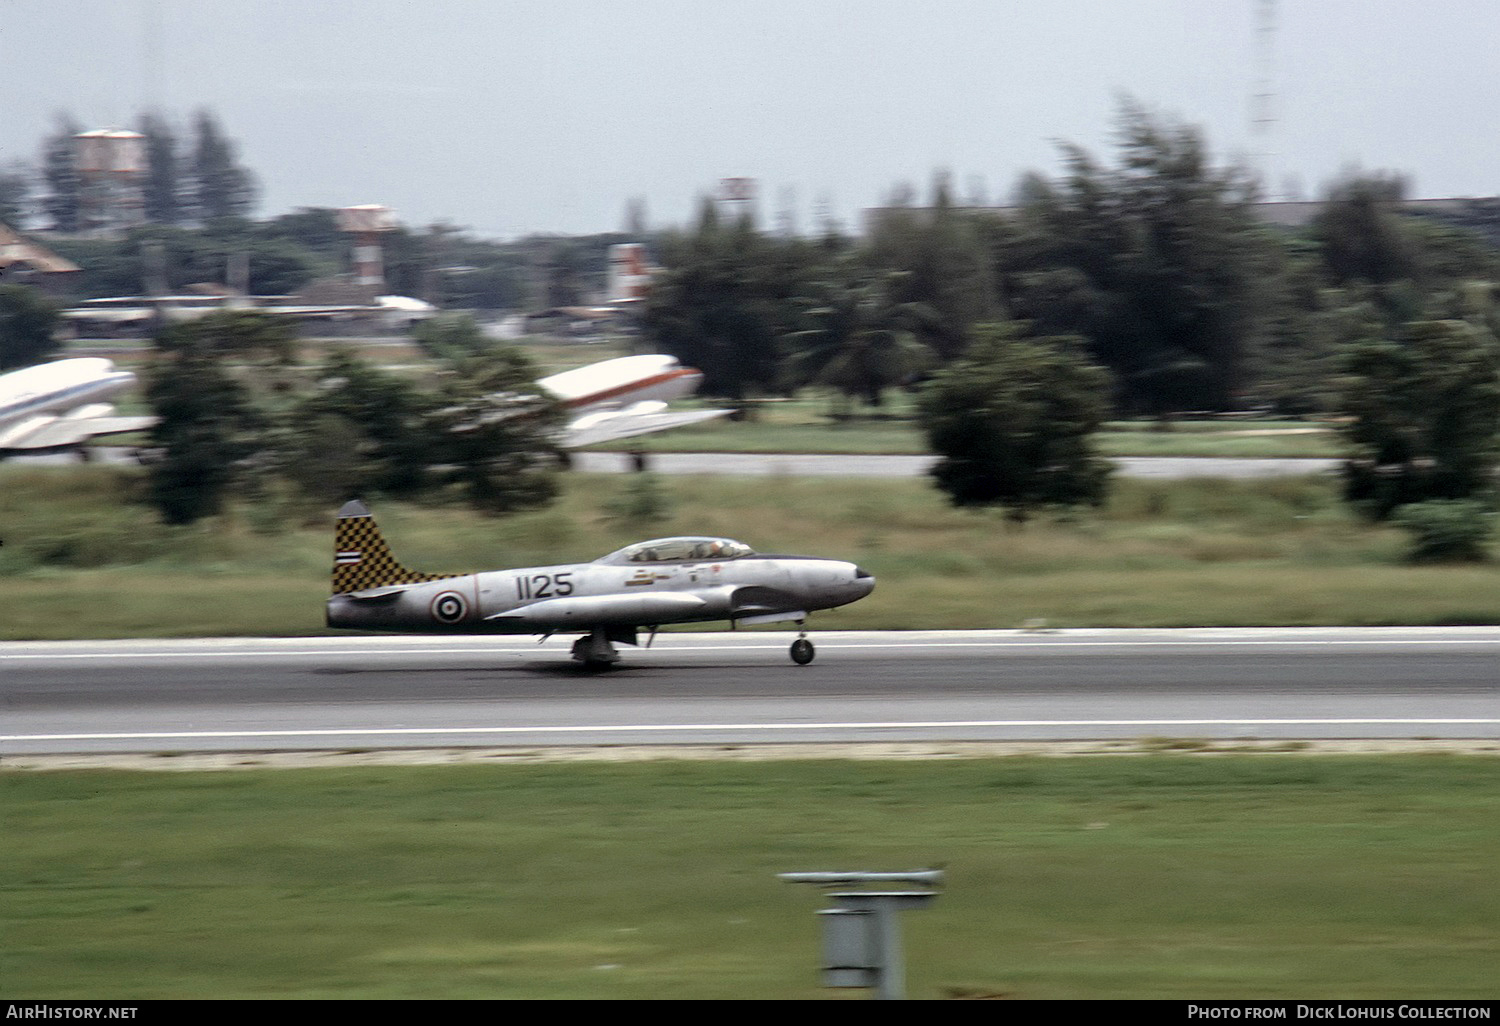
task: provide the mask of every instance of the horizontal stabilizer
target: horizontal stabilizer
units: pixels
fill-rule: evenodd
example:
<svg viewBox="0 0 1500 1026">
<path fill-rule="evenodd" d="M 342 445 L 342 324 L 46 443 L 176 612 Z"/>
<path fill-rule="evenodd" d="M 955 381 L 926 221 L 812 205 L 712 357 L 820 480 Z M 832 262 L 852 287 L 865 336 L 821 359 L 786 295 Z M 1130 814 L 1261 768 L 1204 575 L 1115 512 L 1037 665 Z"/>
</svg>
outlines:
<svg viewBox="0 0 1500 1026">
<path fill-rule="evenodd" d="M 346 597 L 354 601 L 374 603 L 391 601 L 407 590 L 407 586 L 387 586 L 346 593 Z"/>
<path fill-rule="evenodd" d="M 34 417 L 0 433 L 0 450 L 30 450 L 60 448 L 75 446 L 97 436 L 124 433 L 148 429 L 157 423 L 157 418 L 145 416 L 111 416 L 107 417 Z"/>
<path fill-rule="evenodd" d="M 652 594 L 632 594 L 568 597 L 543 600 L 527 606 L 490 616 L 486 620 L 518 623 L 546 630 L 563 630 L 611 626 L 639 626 L 673 622 L 692 617 L 702 611 L 709 604 L 702 598 L 693 594 L 663 592 Z"/>
</svg>

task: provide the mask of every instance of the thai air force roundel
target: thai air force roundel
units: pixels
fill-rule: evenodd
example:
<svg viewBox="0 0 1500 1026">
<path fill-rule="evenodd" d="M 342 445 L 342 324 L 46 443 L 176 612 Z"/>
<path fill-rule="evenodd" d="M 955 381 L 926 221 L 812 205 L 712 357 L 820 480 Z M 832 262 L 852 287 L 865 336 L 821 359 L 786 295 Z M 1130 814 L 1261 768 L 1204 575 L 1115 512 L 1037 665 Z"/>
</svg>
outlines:
<svg viewBox="0 0 1500 1026">
<path fill-rule="evenodd" d="M 441 593 L 434 598 L 431 607 L 432 616 L 439 622 L 446 624 L 455 624 L 464 619 L 468 612 L 467 603 L 461 595 L 455 592 L 449 591 Z"/>
</svg>

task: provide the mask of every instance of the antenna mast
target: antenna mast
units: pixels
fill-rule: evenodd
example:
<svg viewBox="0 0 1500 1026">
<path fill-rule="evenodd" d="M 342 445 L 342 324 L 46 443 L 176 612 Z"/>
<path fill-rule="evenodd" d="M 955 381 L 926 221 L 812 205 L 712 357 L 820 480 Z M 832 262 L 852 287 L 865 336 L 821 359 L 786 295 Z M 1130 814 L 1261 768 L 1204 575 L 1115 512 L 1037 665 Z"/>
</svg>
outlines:
<svg viewBox="0 0 1500 1026">
<path fill-rule="evenodd" d="M 1274 80 L 1274 48 L 1277 20 L 1276 0 L 1256 0 L 1256 82 L 1251 104 L 1251 129 L 1255 147 L 1254 160 L 1268 200 L 1277 199 L 1276 191 L 1271 183 L 1274 159 L 1272 134 L 1276 123 Z"/>
</svg>

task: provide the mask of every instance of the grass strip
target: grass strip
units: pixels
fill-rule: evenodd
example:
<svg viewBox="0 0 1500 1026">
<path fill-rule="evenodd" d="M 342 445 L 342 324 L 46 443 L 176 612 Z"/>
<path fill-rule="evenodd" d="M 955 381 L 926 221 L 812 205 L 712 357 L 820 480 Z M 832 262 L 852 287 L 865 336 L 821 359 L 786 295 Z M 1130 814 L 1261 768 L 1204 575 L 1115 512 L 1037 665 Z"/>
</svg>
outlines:
<svg viewBox="0 0 1500 1026">
<path fill-rule="evenodd" d="M 1492 564 L 1411 567 L 1403 561 L 1406 538 L 1394 528 L 1361 522 L 1340 502 L 1332 479 L 1117 481 L 1105 507 L 1064 518 L 1042 517 L 1017 530 L 994 511 L 953 510 L 924 480 L 676 477 L 566 475 L 564 496 L 546 511 L 486 520 L 461 507 L 377 501 L 374 507 L 387 538 L 404 564 L 435 573 L 586 561 L 641 538 L 678 534 L 714 534 L 740 538 L 762 551 L 799 552 L 856 560 L 878 577 L 874 595 L 849 607 L 813 617 L 815 629 L 1013 628 L 1043 620 L 1048 626 L 1475 625 L 1500 623 L 1500 597 Z M 143 483 L 139 469 L 98 467 L 0 469 L 0 639 L 300 635 L 321 634 L 332 554 L 332 508 L 242 506 L 192 527 L 167 528 L 139 500 Z"/>
<path fill-rule="evenodd" d="M 1500 833 L 1500 761 L 1490 756 L 1170 755 L 1022 758 L 913 762 L 652 763 L 249 770 L 240 773 L 91 771 L 1 773 L 8 841 L 0 851 L 6 925 L 0 997 L 155 998 L 834 998 L 818 988 L 818 894 L 774 877 L 789 870 L 946 868 L 946 888 L 932 907 L 903 915 L 910 993 L 917 997 L 1004 995 L 1019 998 L 1494 998 L 1500 994 L 1500 880 L 1492 870 Z"/>
</svg>

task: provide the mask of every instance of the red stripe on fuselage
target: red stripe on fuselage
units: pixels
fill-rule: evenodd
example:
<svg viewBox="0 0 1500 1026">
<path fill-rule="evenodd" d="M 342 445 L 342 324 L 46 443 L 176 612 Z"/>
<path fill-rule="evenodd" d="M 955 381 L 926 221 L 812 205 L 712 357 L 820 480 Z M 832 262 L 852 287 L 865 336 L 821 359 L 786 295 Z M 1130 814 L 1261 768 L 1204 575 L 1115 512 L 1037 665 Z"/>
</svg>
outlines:
<svg viewBox="0 0 1500 1026">
<path fill-rule="evenodd" d="M 613 400 L 685 377 L 701 378 L 701 372 L 693 368 L 678 368 L 662 374 L 606 389 L 564 401 L 564 405 L 569 408 L 579 408 Z"/>
</svg>

